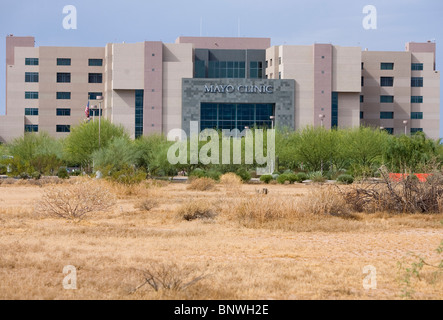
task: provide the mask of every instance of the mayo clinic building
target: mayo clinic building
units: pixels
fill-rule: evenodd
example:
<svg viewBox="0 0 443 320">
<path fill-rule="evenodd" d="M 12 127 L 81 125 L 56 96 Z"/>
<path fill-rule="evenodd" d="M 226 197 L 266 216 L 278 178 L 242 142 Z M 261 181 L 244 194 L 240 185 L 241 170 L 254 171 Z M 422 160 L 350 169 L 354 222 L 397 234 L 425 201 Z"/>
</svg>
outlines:
<svg viewBox="0 0 443 320">
<path fill-rule="evenodd" d="M 0 141 L 6 142 L 27 132 L 47 132 L 54 137 L 63 137 L 75 126 L 86 120 L 85 109 L 88 104 L 95 118 L 100 115 L 116 124 L 121 124 L 133 138 L 154 133 L 166 133 L 177 128 L 189 133 L 191 121 L 198 121 L 201 130 L 208 128 L 243 130 L 247 127 L 270 127 L 274 121 L 275 126 L 297 130 L 309 125 L 344 128 L 365 125 L 382 128 L 393 134 L 413 133 L 422 130 L 430 138 L 439 139 L 440 119 L 440 74 L 435 68 L 436 46 L 433 42 L 407 43 L 404 52 L 369 51 L 356 47 L 345 47 L 327 44 L 271 46 L 271 40 L 267 38 L 181 37 L 171 44 L 154 41 L 135 43 L 114 43 L 101 47 L 34 47 L 34 37 L 18 37 L 10 35 L 6 39 L 6 116 L 0 116 Z"/>
</svg>

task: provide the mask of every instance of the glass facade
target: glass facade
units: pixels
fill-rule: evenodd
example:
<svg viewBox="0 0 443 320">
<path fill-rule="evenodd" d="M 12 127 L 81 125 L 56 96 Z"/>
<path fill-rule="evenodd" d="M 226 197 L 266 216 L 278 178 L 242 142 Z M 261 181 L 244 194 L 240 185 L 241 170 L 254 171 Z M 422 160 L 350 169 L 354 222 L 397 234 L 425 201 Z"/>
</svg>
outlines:
<svg viewBox="0 0 443 320">
<path fill-rule="evenodd" d="M 39 114 L 39 109 L 37 108 L 25 108 L 25 116 L 38 116 Z"/>
<path fill-rule="evenodd" d="M 90 66 L 102 66 L 103 64 L 103 59 L 89 59 L 88 64 Z"/>
<path fill-rule="evenodd" d="M 262 79 L 263 77 L 263 62 L 259 61 L 251 61 L 250 64 L 250 78 L 253 79 Z"/>
<path fill-rule="evenodd" d="M 38 132 L 38 125 L 25 125 L 25 132 Z"/>
<path fill-rule="evenodd" d="M 39 73 L 37 72 L 26 72 L 25 75 L 25 82 L 35 82 L 33 83 L 39 82 Z"/>
<path fill-rule="evenodd" d="M 381 70 L 393 70 L 394 68 L 394 63 L 381 63 Z"/>
<path fill-rule="evenodd" d="M 25 65 L 31 65 L 35 66 L 39 65 L 39 59 L 37 58 L 25 58 Z"/>
<path fill-rule="evenodd" d="M 270 117 L 275 115 L 274 110 L 276 105 L 272 104 L 250 104 L 244 103 L 240 104 L 230 103 L 201 103 L 201 130 L 208 129 L 216 129 L 218 130 L 227 129 L 231 130 L 236 129 L 243 131 L 246 127 L 271 128 L 272 124 Z"/>
<path fill-rule="evenodd" d="M 71 64 L 71 59 L 69 58 L 57 58 L 57 65 L 60 66 L 70 66 Z"/>
<path fill-rule="evenodd" d="M 144 92 L 143 90 L 136 90 L 135 93 L 135 138 L 137 138 L 143 135 L 143 120 Z"/>
<path fill-rule="evenodd" d="M 208 72 L 208 78 L 245 78 L 246 76 L 245 65 L 245 61 L 209 61 Z M 202 68 L 200 65 L 200 69 Z"/>
<path fill-rule="evenodd" d="M 331 128 L 338 127 L 338 92 L 332 92 L 332 100 L 331 107 L 332 105 L 331 116 Z"/>
<path fill-rule="evenodd" d="M 412 77 L 411 80 L 411 87 L 423 87 L 423 77 Z"/>
<path fill-rule="evenodd" d="M 57 108 L 56 111 L 56 115 L 59 116 L 70 116 L 71 114 L 71 109 L 69 108 Z"/>
<path fill-rule="evenodd" d="M 61 133 L 59 132 L 65 133 L 69 133 L 70 131 L 70 125 L 56 125 L 56 132 Z"/>
</svg>

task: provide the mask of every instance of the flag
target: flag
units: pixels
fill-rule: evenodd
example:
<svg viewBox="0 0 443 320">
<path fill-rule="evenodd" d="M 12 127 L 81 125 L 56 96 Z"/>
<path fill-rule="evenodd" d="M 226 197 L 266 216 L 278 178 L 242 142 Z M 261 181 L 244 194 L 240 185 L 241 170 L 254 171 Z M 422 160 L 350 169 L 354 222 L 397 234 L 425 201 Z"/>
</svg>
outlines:
<svg viewBox="0 0 443 320">
<path fill-rule="evenodd" d="M 90 117 L 90 115 L 89 100 L 88 103 L 85 109 L 85 114 L 88 119 Z"/>
</svg>

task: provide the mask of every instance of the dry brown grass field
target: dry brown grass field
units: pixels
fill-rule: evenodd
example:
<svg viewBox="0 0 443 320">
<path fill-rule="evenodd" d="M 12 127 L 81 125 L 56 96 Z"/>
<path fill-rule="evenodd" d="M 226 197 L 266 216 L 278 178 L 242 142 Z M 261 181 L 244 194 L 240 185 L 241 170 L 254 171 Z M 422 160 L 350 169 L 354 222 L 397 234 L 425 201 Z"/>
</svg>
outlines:
<svg viewBox="0 0 443 320">
<path fill-rule="evenodd" d="M 228 180 L 204 191 L 189 187 L 189 184 L 145 183 L 131 188 L 112 185 L 103 181 L 94 183 L 111 189 L 117 202 L 108 212 L 91 212 L 86 219 L 77 222 L 36 213 L 36 205 L 51 185 L 32 185 L 24 183 L 0 184 L 0 299 L 273 299 L 403 299 L 405 268 L 418 260 L 414 255 L 422 257 L 430 264 L 438 264 L 442 258 L 435 250 L 443 239 L 443 215 L 390 215 L 385 213 L 365 214 L 346 212 L 344 203 L 330 197 L 313 185 L 244 185 Z M 424 266 L 420 273 L 420 279 L 412 278 L 408 290 L 411 299 L 443 299 L 443 274 L 435 274 L 432 267 Z M 141 286 L 147 274 L 160 271 L 167 271 L 169 277 L 181 285 L 180 290 L 161 288 L 157 291 L 150 285 Z M 63 289 L 63 268 L 69 264 L 77 268 L 77 290 Z M 365 289 L 363 268 L 368 265 L 376 267 L 377 289 Z M 70 185 L 71 181 L 55 186 L 62 189 Z M 269 189 L 267 196 L 258 192 L 265 187 Z M 336 217 L 323 212 L 337 213 Z"/>
</svg>

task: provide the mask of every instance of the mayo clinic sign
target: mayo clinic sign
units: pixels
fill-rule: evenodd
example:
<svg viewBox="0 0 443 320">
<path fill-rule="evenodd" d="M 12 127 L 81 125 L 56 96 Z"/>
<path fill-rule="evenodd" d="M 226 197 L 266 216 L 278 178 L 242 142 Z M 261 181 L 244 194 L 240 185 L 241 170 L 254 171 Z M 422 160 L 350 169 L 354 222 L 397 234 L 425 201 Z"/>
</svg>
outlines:
<svg viewBox="0 0 443 320">
<path fill-rule="evenodd" d="M 237 86 L 231 85 L 204 85 L 204 93 L 233 93 L 235 92 L 247 94 L 258 94 L 256 93 L 265 94 L 274 94 L 274 87 L 270 85 L 235 85 Z"/>
</svg>

